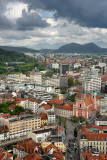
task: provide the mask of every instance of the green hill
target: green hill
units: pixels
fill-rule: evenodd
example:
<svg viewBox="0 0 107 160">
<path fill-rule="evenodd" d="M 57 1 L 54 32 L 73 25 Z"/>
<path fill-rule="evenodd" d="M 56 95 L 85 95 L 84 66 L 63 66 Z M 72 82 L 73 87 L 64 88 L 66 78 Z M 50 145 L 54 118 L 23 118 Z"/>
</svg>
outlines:
<svg viewBox="0 0 107 160">
<path fill-rule="evenodd" d="M 37 50 L 25 47 L 20 47 L 6 46 L 0 46 L 0 48 L 8 51 L 13 51 L 21 53 L 38 53 L 40 51 Z"/>
<path fill-rule="evenodd" d="M 16 53 L 18 52 L 4 50 L 0 48 L 0 74 L 7 74 L 20 72 L 25 73 L 28 71 L 30 71 L 36 67 L 38 67 L 39 70 L 44 70 L 44 67 L 42 63 L 38 62 L 37 61 L 36 59 L 28 56 L 23 53 Z M 23 64 L 17 63 L 13 63 L 15 62 L 23 62 Z M 10 63 L 11 61 L 12 63 Z"/>
</svg>

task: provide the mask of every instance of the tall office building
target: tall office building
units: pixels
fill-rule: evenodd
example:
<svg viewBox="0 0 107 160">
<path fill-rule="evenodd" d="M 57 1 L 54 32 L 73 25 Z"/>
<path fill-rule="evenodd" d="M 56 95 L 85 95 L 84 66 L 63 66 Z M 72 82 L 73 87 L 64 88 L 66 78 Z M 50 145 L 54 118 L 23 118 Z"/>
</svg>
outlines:
<svg viewBox="0 0 107 160">
<path fill-rule="evenodd" d="M 65 73 L 70 71 L 70 65 L 68 64 L 61 64 L 60 67 L 60 74 L 62 75 L 63 74 L 64 76 Z"/>
</svg>

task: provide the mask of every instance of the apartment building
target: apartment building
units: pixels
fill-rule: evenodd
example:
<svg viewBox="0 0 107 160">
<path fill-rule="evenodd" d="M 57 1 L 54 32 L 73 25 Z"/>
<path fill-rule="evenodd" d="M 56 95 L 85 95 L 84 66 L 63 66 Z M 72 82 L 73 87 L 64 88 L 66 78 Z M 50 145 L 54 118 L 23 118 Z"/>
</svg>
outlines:
<svg viewBox="0 0 107 160">
<path fill-rule="evenodd" d="M 96 91 L 94 90 L 100 91 L 101 89 L 101 77 L 91 77 L 87 76 L 86 78 L 85 76 L 85 79 L 83 83 L 82 84 L 84 91 L 87 91 L 85 92 L 90 91 Z"/>
<path fill-rule="evenodd" d="M 36 72 L 34 71 L 30 73 L 30 80 L 36 83 L 36 84 L 40 84 L 41 86 L 42 82 L 42 73 L 40 72 Z"/>
<path fill-rule="evenodd" d="M 62 76 L 53 78 L 49 78 L 45 79 L 47 78 L 43 79 L 43 84 L 53 86 L 56 88 L 63 88 L 68 87 L 68 78 L 65 76 Z"/>
<path fill-rule="evenodd" d="M 27 98 L 29 99 L 24 99 L 18 104 L 21 106 L 25 109 L 29 109 L 34 113 L 38 113 L 38 110 L 42 103 L 42 100 L 38 99 L 35 99 L 31 97 Z"/>
<path fill-rule="evenodd" d="M 48 124 L 55 124 L 56 121 L 56 117 L 55 112 L 48 112 L 47 114 L 48 120 Z"/>
<path fill-rule="evenodd" d="M 78 135 L 79 144 L 80 150 L 82 150 L 86 147 L 90 147 L 98 149 L 100 153 L 101 152 L 107 154 L 107 126 L 100 126 L 92 125 L 88 125 L 86 126 L 82 126 L 79 128 Z"/>
<path fill-rule="evenodd" d="M 9 118 L 5 121 L 5 125 L 8 127 L 10 135 L 10 138 L 18 137 L 19 136 L 26 135 L 29 131 L 40 128 L 41 124 L 41 120 L 40 116 L 28 114 L 24 115 L 20 115 L 16 117 L 13 117 Z"/>
<path fill-rule="evenodd" d="M 97 116 L 97 117 L 95 121 L 95 125 L 102 126 L 107 126 L 107 116 Z"/>
<path fill-rule="evenodd" d="M 47 129 L 41 128 L 39 129 L 34 131 L 30 131 L 28 134 L 28 138 L 32 138 L 35 142 L 39 143 L 48 141 L 49 138 L 51 134 L 52 129 L 48 128 Z"/>
<path fill-rule="evenodd" d="M 50 100 L 51 98 L 52 100 L 52 94 L 49 93 L 44 91 L 35 91 L 33 94 L 34 98 L 41 99 L 41 100 L 46 102 Z"/>
</svg>

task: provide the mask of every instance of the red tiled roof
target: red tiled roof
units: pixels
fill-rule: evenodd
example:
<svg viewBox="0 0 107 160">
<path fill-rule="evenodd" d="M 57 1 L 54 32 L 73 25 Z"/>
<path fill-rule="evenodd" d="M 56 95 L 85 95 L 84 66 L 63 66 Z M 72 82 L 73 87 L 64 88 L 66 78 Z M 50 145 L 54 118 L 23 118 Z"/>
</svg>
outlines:
<svg viewBox="0 0 107 160">
<path fill-rule="evenodd" d="M 27 154 L 23 159 L 24 160 L 42 160 L 43 158 L 37 153 L 35 152 L 31 154 Z"/>
<path fill-rule="evenodd" d="M 47 116 L 47 114 L 43 112 L 40 113 L 41 120 L 45 120 L 48 119 Z"/>
<path fill-rule="evenodd" d="M 29 101 L 35 102 L 39 104 L 43 101 L 39 99 L 35 99 L 31 97 L 27 98 L 29 99 Z"/>
<path fill-rule="evenodd" d="M 42 104 L 43 108 L 46 110 L 53 108 L 49 105 L 47 104 L 46 104 Z"/>
<path fill-rule="evenodd" d="M 1 117 L 7 119 L 5 118 L 10 118 L 11 117 L 10 113 L 6 113 L 4 114 L 0 114 L 0 119 Z"/>
<path fill-rule="evenodd" d="M 55 108 L 58 108 L 64 110 L 68 110 L 73 111 L 73 103 L 71 102 L 69 103 L 62 105 L 64 106 L 54 105 Z"/>
<path fill-rule="evenodd" d="M 48 101 L 48 104 L 54 104 L 63 105 L 65 103 L 61 100 L 56 99 L 52 99 Z"/>
<path fill-rule="evenodd" d="M 78 88 L 77 89 L 73 89 L 72 92 L 83 92 L 83 90 Z"/>
<path fill-rule="evenodd" d="M 0 153 L 0 160 L 8 159 L 13 157 L 13 155 L 8 152 L 2 153 L 1 151 Z"/>
<path fill-rule="evenodd" d="M 95 155 L 93 156 L 90 150 L 91 149 L 87 150 L 83 152 L 82 153 L 84 160 L 86 160 L 86 156 L 88 159 L 89 160 L 98 160 L 96 159 L 101 160 L 99 159 L 103 160 L 107 160 L 107 155 L 103 153 L 99 153 L 99 156 Z"/>
<path fill-rule="evenodd" d="M 80 131 L 80 134 L 85 134 L 86 138 L 89 140 L 95 140 L 100 141 L 98 140 L 103 141 L 105 141 L 107 137 L 107 133 L 96 133 L 89 130 L 89 128 L 98 128 L 99 130 L 106 129 L 107 129 L 107 126 L 98 126 L 92 125 L 94 126 L 88 125 L 86 126 L 82 126 L 79 131 Z M 102 127 L 104 128 L 101 128 Z"/>
<path fill-rule="evenodd" d="M 36 145 L 37 146 L 39 150 L 40 148 L 40 143 L 37 143 L 30 138 L 26 139 L 17 143 L 14 147 L 15 148 L 19 149 L 23 151 L 26 151 L 28 153 L 33 153 L 35 149 Z"/>
</svg>

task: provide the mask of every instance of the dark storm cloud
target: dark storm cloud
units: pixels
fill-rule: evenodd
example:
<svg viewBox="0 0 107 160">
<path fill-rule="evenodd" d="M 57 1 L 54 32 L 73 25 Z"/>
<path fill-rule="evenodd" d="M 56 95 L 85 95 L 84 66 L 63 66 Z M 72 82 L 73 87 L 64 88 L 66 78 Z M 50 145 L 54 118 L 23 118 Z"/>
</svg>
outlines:
<svg viewBox="0 0 107 160">
<path fill-rule="evenodd" d="M 31 30 L 35 28 L 39 28 L 37 27 L 41 28 L 49 26 L 49 25 L 46 21 L 42 19 L 40 15 L 35 12 L 26 12 L 26 11 L 24 8 L 22 12 L 22 17 L 18 18 L 16 22 L 17 26 L 19 30 Z"/>
<path fill-rule="evenodd" d="M 107 28 L 107 0 L 19 0 L 29 4 L 29 9 L 41 9 L 53 11 L 56 11 L 56 13 L 55 17 L 59 17 L 66 18 L 71 21 L 82 26 L 91 27 Z"/>
<path fill-rule="evenodd" d="M 6 7 L 9 1 L 10 2 L 15 2 L 15 0 L 0 0 L 0 30 L 12 30 L 10 29 L 15 30 L 32 30 L 36 28 L 42 28 L 47 27 L 50 25 L 45 21 L 47 20 L 43 20 L 41 16 L 36 12 L 30 12 L 32 11 L 26 12 L 25 8 L 22 12 L 22 17 L 19 18 L 13 21 L 7 18 L 7 15 L 6 17 L 5 13 L 7 9 Z M 16 2 L 18 2 L 17 0 Z"/>
<path fill-rule="evenodd" d="M 11 23 L 4 14 L 6 10 L 6 5 L 8 2 L 8 0 L 2 1 L 4 0 L 0 0 L 0 29 L 8 29 L 12 27 L 12 24 Z"/>
</svg>

